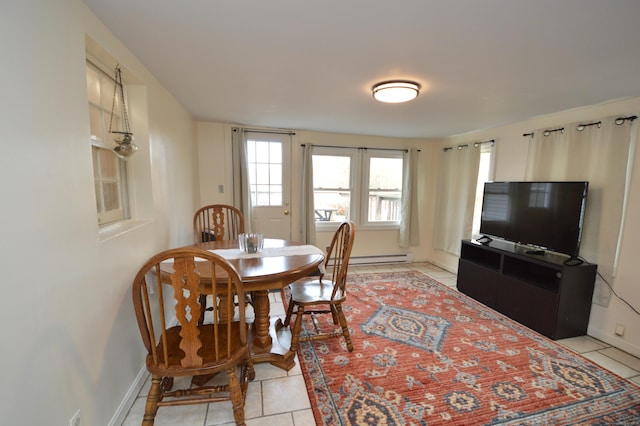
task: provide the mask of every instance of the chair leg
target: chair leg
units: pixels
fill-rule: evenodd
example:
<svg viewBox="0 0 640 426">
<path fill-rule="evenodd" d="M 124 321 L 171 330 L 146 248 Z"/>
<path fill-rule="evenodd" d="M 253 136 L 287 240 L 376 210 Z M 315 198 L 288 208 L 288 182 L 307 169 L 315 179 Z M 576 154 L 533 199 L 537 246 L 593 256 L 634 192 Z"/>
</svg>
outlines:
<svg viewBox="0 0 640 426">
<path fill-rule="evenodd" d="M 349 351 L 352 352 L 354 348 L 353 349 L 353 344 L 350 337 L 350 333 L 344 313 L 343 313 L 341 304 L 337 304 L 335 307 L 341 328 Z"/>
<path fill-rule="evenodd" d="M 335 305 L 331 304 L 330 307 L 331 312 L 332 316 L 333 323 L 334 325 L 338 325 L 339 323 L 339 317 L 338 312 Z"/>
<path fill-rule="evenodd" d="M 234 366 L 227 369 L 227 373 L 229 382 L 229 386 L 230 396 L 232 404 L 234 417 L 237 426 L 245 426 L 244 411 L 244 402 L 243 394 L 237 373 L 237 368 Z"/>
<path fill-rule="evenodd" d="M 294 304 L 295 304 L 292 298 L 290 297 L 288 305 L 285 319 L 283 325 L 285 326 L 289 326 L 291 317 L 294 309 Z"/>
<path fill-rule="evenodd" d="M 298 306 L 298 310 L 296 315 L 296 319 L 292 331 L 292 337 L 290 349 L 291 352 L 296 352 L 300 339 L 300 335 L 304 310 L 304 306 Z"/>
<path fill-rule="evenodd" d="M 250 356 L 248 356 L 244 363 L 244 371 L 248 380 L 249 381 L 253 381 L 255 378 L 255 372 L 253 362 Z M 248 353 L 250 354 L 250 352 L 248 349 Z"/>
<path fill-rule="evenodd" d="M 152 380 L 151 385 L 146 402 L 145 407 L 145 411 L 142 423 L 142 426 L 153 426 L 155 418 L 158 408 L 158 403 L 161 399 L 162 387 L 162 377 L 158 376 L 152 376 Z"/>
<path fill-rule="evenodd" d="M 243 408 L 246 404 L 246 396 L 248 388 L 248 382 L 255 380 L 255 372 L 251 358 L 248 356 L 243 362 L 241 368 L 240 382 L 240 386 L 243 404 Z"/>
</svg>

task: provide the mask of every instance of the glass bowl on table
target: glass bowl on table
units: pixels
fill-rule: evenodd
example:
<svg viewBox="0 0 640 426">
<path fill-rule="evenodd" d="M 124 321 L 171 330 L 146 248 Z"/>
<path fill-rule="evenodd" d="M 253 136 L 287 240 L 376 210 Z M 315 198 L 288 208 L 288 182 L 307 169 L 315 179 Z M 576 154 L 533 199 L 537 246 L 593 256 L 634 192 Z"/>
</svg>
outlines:
<svg viewBox="0 0 640 426">
<path fill-rule="evenodd" d="M 238 235 L 239 248 L 244 252 L 250 254 L 259 253 L 263 250 L 264 242 L 264 235 L 260 233 L 244 233 Z"/>
</svg>

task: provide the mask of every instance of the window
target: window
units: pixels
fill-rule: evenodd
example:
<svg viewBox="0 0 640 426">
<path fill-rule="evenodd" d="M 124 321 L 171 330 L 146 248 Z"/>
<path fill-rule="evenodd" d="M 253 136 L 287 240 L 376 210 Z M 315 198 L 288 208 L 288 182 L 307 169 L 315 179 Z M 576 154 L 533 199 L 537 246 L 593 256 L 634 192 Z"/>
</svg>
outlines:
<svg viewBox="0 0 640 426">
<path fill-rule="evenodd" d="M 281 206 L 283 203 L 283 146 L 282 142 L 247 139 L 247 154 L 248 170 L 251 193 L 251 202 L 253 206 Z"/>
<path fill-rule="evenodd" d="M 403 169 L 403 159 L 401 154 L 388 154 L 384 156 L 379 155 L 367 155 L 364 156 L 368 161 L 368 179 L 365 179 L 368 183 L 366 194 L 367 196 L 367 202 L 363 205 L 367 205 L 368 218 L 368 222 L 399 222 L 401 217 L 401 204 Z"/>
<path fill-rule="evenodd" d="M 115 155 L 110 148 L 110 139 L 109 128 L 111 117 L 112 105 L 116 106 L 112 124 L 112 130 L 121 130 L 121 100 L 116 98 L 114 102 L 114 81 L 110 76 L 87 60 L 86 71 L 91 134 L 90 141 L 92 152 L 95 191 L 98 222 L 100 226 L 109 224 L 129 218 L 127 182 L 127 169 L 126 162 Z"/>
<path fill-rule="evenodd" d="M 316 154 L 312 155 L 313 171 L 314 203 L 316 221 L 329 222 L 341 222 L 351 218 L 352 182 L 354 158 L 354 153 L 349 154 L 346 152 L 341 155 L 321 154 Z M 315 150 L 322 150 L 319 147 Z"/>
<path fill-rule="evenodd" d="M 483 198 L 484 184 L 492 179 L 494 143 L 484 143 L 480 145 L 481 151 L 475 200 L 472 230 L 472 234 L 474 238 L 480 235 L 480 226 Z"/>
<path fill-rule="evenodd" d="M 312 158 L 313 164 L 314 205 L 316 222 L 320 227 L 324 223 L 339 222 L 351 220 L 360 225 L 386 225 L 397 226 L 400 221 L 400 209 L 402 198 L 402 185 L 404 162 L 403 151 L 316 147 Z"/>
</svg>

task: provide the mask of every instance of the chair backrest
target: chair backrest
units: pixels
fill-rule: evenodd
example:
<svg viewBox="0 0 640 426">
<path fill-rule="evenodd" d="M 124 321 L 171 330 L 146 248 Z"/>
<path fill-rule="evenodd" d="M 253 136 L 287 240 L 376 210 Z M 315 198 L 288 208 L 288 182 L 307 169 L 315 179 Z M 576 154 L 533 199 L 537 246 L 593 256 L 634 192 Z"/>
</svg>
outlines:
<svg viewBox="0 0 640 426">
<path fill-rule="evenodd" d="M 194 239 L 196 243 L 217 240 L 233 240 L 237 239 L 238 235 L 245 232 L 244 216 L 240 210 L 230 205 L 217 204 L 202 207 L 196 211 L 193 221 Z"/>
<path fill-rule="evenodd" d="M 348 269 L 348 265 L 355 238 L 355 224 L 352 222 L 343 222 L 336 231 L 329 247 L 325 261 L 325 271 L 324 279 L 330 272 L 331 276 L 331 280 L 334 284 L 332 296 L 333 301 L 338 294 L 342 298 L 346 297 L 346 282 Z"/>
<path fill-rule="evenodd" d="M 220 311 L 224 309 L 232 318 L 234 314 L 234 293 L 243 301 L 244 292 L 240 277 L 234 266 L 225 259 L 204 249 L 192 248 L 181 248 L 164 251 L 150 258 L 139 271 L 133 283 L 133 300 L 137 321 L 143 342 L 148 352 L 147 367 L 151 372 L 166 372 L 184 369 L 198 375 L 215 366 L 235 359 L 247 350 L 246 322 L 244 309 L 238 309 L 238 322 L 220 319 Z M 224 307 L 214 303 L 212 323 L 198 324 L 202 308 L 199 299 L 202 289 L 201 276 L 211 276 L 211 284 L 207 284 L 207 294 L 213 294 L 213 300 L 223 300 Z"/>
</svg>

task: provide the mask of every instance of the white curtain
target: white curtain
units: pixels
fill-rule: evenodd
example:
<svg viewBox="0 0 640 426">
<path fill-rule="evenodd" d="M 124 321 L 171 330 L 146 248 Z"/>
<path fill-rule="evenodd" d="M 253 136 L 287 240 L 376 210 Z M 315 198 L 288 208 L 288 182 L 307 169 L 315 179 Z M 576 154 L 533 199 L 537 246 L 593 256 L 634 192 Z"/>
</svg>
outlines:
<svg viewBox="0 0 640 426">
<path fill-rule="evenodd" d="M 302 241 L 307 244 L 315 245 L 316 237 L 316 233 L 314 209 L 313 173 L 313 163 L 312 159 L 313 151 L 313 146 L 310 144 L 306 144 L 303 149 L 302 173 L 301 216 Z"/>
<path fill-rule="evenodd" d="M 401 211 L 401 219 L 399 237 L 399 246 L 404 248 L 419 245 L 418 205 L 417 196 L 417 164 L 418 150 L 412 147 L 405 155 L 406 166 L 404 170 L 403 183 L 403 187 L 402 191 L 403 195 Z"/>
<path fill-rule="evenodd" d="M 535 131 L 529 143 L 527 166 L 525 176 L 527 180 L 589 181 L 586 210 L 580 252 L 580 256 L 589 262 L 598 264 L 598 270 L 610 283 L 615 276 L 622 220 L 624 216 L 628 189 L 627 181 L 631 171 L 628 164 L 632 138 L 632 121 L 624 120 L 621 125 L 616 124 L 616 117 L 609 117 L 599 121 L 584 123 L 571 123 L 563 126 L 564 131 L 549 131 L 557 129 L 545 129 Z M 597 281 L 595 301 L 600 300 L 603 305 L 607 303 L 609 290 Z"/>
<path fill-rule="evenodd" d="M 234 199 L 234 206 L 242 211 L 245 221 L 245 231 L 250 232 L 254 227 L 252 221 L 252 211 L 250 185 L 247 163 L 246 136 L 244 129 L 240 128 L 234 128 L 232 132 L 233 189 Z"/>
<path fill-rule="evenodd" d="M 471 238 L 472 234 L 474 205 L 480 158 L 480 148 L 471 145 L 462 145 L 452 148 L 445 148 L 440 155 L 436 194 L 436 209 L 434 223 L 434 231 L 433 244 L 435 249 L 439 249 L 460 256 L 461 240 Z"/>
</svg>

